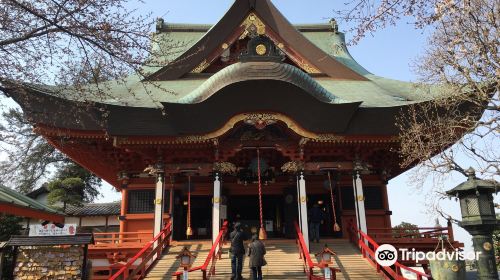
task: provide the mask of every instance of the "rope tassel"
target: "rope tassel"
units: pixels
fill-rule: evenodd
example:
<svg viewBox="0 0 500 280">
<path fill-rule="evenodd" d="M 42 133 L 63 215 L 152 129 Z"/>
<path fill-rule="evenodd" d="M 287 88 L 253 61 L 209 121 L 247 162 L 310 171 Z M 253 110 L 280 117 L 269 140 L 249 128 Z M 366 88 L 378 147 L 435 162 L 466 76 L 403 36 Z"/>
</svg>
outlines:
<svg viewBox="0 0 500 280">
<path fill-rule="evenodd" d="M 187 221 L 187 225 L 186 236 L 188 237 L 193 235 L 193 232 L 191 226 L 191 177 L 192 176 L 188 175 L 188 206 Z"/>
<path fill-rule="evenodd" d="M 258 182 L 259 202 L 259 208 L 260 214 L 259 219 L 260 217 L 260 221 L 259 240 L 263 240 L 267 239 L 267 234 L 264 228 L 263 221 L 263 215 L 262 196 L 262 190 L 261 177 L 260 158 L 260 151 L 261 150 L 257 149 L 257 156 Z"/>
<path fill-rule="evenodd" d="M 332 210 L 334 221 L 334 223 L 333 228 L 334 232 L 338 232 L 342 230 L 337 222 L 336 212 L 335 208 L 333 191 L 330 171 L 328 171 L 328 178 L 330 193 L 331 200 Z"/>
</svg>

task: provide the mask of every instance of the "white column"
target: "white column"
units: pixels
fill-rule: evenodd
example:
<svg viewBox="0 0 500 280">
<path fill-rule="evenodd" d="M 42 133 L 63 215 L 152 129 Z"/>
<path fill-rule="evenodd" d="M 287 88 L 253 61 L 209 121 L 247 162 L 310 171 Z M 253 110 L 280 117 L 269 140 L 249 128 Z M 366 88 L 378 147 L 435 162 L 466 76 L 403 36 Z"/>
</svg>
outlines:
<svg viewBox="0 0 500 280">
<path fill-rule="evenodd" d="M 301 194 L 300 196 L 299 180 L 299 176 L 296 176 L 296 180 L 297 198 L 297 202 L 298 224 L 300 228 L 302 227 L 301 214 L 301 205 L 300 200 Z"/>
<path fill-rule="evenodd" d="M 305 181 L 303 173 L 301 173 L 299 180 L 299 188 L 300 194 L 299 198 L 300 202 L 300 214 L 301 228 L 304 239 L 306 243 L 307 248 L 309 251 L 309 246 L 308 225 L 308 220 L 307 203 L 307 199 Z"/>
<path fill-rule="evenodd" d="M 213 203 L 212 224 L 212 243 L 214 244 L 218 234 L 220 230 L 220 204 L 221 184 L 218 173 L 217 175 L 216 173 L 213 185 Z"/>
<path fill-rule="evenodd" d="M 367 230 L 366 212 L 364 202 L 365 198 L 364 198 L 362 181 L 361 178 L 359 171 L 355 171 L 355 174 L 353 178 L 353 185 L 355 198 L 356 216 L 356 217 L 358 228 L 366 234 L 368 233 Z"/>
<path fill-rule="evenodd" d="M 155 189 L 154 212 L 154 223 L 153 236 L 155 236 L 159 234 L 163 228 L 163 224 L 164 196 L 164 174 L 162 173 L 158 173 L 156 179 Z M 155 242 L 154 247 L 158 246 Z"/>
</svg>

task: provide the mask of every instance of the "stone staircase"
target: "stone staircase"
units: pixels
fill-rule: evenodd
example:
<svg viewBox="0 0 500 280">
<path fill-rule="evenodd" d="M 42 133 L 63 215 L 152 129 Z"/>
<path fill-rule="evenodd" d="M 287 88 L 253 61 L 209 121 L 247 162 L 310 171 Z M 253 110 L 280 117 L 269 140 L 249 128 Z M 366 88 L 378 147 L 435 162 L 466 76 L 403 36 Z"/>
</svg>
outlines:
<svg viewBox="0 0 500 280">
<path fill-rule="evenodd" d="M 318 262 L 314 254 L 322 251 L 326 243 L 330 249 L 336 253 L 334 257 L 334 267 L 341 269 L 341 272 L 337 272 L 337 280 L 352 280 L 361 279 L 365 280 L 376 279 L 385 279 L 382 275 L 377 273 L 375 269 L 371 266 L 369 262 L 362 257 L 359 250 L 346 239 L 332 239 L 330 240 L 321 240 L 321 243 L 310 243 L 310 251 L 313 262 Z M 315 275 L 320 275 L 319 270 L 315 270 Z"/>
<path fill-rule="evenodd" d="M 298 258 L 298 250 L 294 240 L 266 240 L 265 242 L 267 253 L 265 257 L 268 264 L 263 267 L 263 273 L 264 279 L 307 279 L 303 271 L 303 264 L 302 260 Z M 383 279 L 367 261 L 363 259 L 358 250 L 346 240 L 340 239 L 334 239 L 332 240 L 323 240 L 322 243 L 311 243 L 311 255 L 314 262 L 316 261 L 314 253 L 322 251 L 324 244 L 327 243 L 330 248 L 337 253 L 335 260 L 335 267 L 339 268 L 343 271 L 337 274 L 337 279 Z M 161 258 L 145 279 L 151 280 L 172 279 L 172 274 L 179 270 L 179 260 L 175 258 L 185 245 L 192 252 L 198 254 L 193 266 L 194 267 L 202 265 L 210 251 L 211 245 L 211 241 L 193 241 L 189 242 L 174 242 L 167 252 Z M 223 247 L 223 252 L 222 259 L 217 261 L 216 270 L 216 275 L 210 279 L 230 279 L 231 273 L 231 265 L 228 253 L 229 243 Z M 252 279 L 248 263 L 248 257 L 244 258 L 243 275 L 244 279 Z M 202 279 L 202 275 L 201 271 L 194 271 L 189 274 L 189 279 Z M 315 275 L 321 275 L 320 269 L 315 269 Z"/>
</svg>

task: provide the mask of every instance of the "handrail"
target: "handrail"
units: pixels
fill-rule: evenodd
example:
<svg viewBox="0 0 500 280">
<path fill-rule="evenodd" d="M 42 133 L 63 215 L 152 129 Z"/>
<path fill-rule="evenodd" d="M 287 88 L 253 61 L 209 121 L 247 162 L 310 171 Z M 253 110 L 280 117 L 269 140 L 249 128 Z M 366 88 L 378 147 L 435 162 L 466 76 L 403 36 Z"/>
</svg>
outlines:
<svg viewBox="0 0 500 280">
<path fill-rule="evenodd" d="M 204 262 L 203 265 L 192 268 L 187 271 L 190 272 L 201 270 L 203 275 L 203 279 L 209 279 L 211 275 L 215 275 L 215 265 L 216 261 L 215 257 L 218 256 L 218 259 L 220 259 L 222 254 L 222 246 L 225 242 L 224 238 L 227 232 L 228 228 L 228 221 L 225 221 L 214 242 L 207 257 Z M 179 280 L 183 272 L 176 272 L 172 274 Z M 207 274 L 207 270 L 208 266 L 213 259 L 212 265 L 208 271 L 208 277 Z"/>
<path fill-rule="evenodd" d="M 325 278 L 321 276 L 314 275 L 314 267 L 317 267 L 321 269 L 326 268 L 327 266 L 318 263 L 314 263 L 311 258 L 310 254 L 308 250 L 302 233 L 299 227 L 297 222 L 295 220 L 294 224 L 297 235 L 297 241 L 299 249 L 299 258 L 304 258 L 304 264 L 305 268 L 304 271 L 309 279 L 315 279 L 319 280 L 322 279 L 324 280 Z M 333 267 L 327 267 L 330 269 L 331 273 L 331 280 L 336 279 L 336 272 L 340 272 L 341 270 Z"/>
<path fill-rule="evenodd" d="M 363 257 L 368 259 L 371 264 L 375 266 L 378 272 L 382 271 L 386 274 L 390 275 L 394 279 L 399 280 L 403 280 L 407 279 L 400 274 L 402 269 L 416 274 L 417 280 L 422 280 L 425 276 L 428 280 L 432 280 L 432 276 L 428 274 L 418 271 L 401 264 L 402 263 L 396 262 L 394 265 L 396 269 L 395 271 L 392 267 L 385 267 L 378 264 L 375 260 L 375 252 L 380 245 L 375 241 L 368 235 L 362 231 L 358 229 L 356 225 L 351 222 L 350 227 L 349 233 L 351 238 L 351 242 L 356 243 L 357 240 L 357 245 L 360 249 Z M 369 243 L 372 247 L 370 249 Z"/>
<path fill-rule="evenodd" d="M 437 239 L 444 235 L 448 236 L 448 240 L 453 241 L 453 234 L 448 227 L 421 227 L 417 228 L 406 229 L 402 228 L 369 228 L 370 232 L 374 237 L 387 238 L 398 238 L 421 239 Z"/>
<path fill-rule="evenodd" d="M 158 234 L 150 241 L 135 255 L 119 270 L 113 275 L 108 280 L 127 279 L 133 279 L 134 276 L 140 272 L 141 273 L 140 278 L 144 277 L 147 270 L 153 265 L 154 261 L 147 265 L 151 258 L 155 255 L 157 255 L 157 261 L 165 245 L 168 246 L 169 241 L 171 233 L 171 220 L 162 230 L 159 234 Z M 141 262 L 130 274 L 129 271 L 133 265 L 139 258 L 143 258 Z M 156 247 L 146 254 L 156 242 L 158 242 Z"/>
</svg>

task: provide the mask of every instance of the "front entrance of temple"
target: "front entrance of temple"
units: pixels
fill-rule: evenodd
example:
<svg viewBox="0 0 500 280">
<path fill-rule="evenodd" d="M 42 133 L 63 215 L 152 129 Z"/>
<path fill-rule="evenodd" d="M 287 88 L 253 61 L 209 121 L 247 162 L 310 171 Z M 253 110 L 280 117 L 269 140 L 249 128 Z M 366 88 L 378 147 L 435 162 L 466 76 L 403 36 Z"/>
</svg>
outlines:
<svg viewBox="0 0 500 280">
<path fill-rule="evenodd" d="M 262 208 L 263 222 L 268 238 L 287 238 L 292 239 L 296 238 L 294 224 L 299 219 L 296 188 L 291 186 L 283 187 L 268 185 L 264 187 L 265 192 L 278 188 L 280 189 L 280 194 L 262 194 Z M 212 213 L 212 196 L 206 195 L 192 195 L 190 209 L 188 209 L 188 198 L 186 194 L 177 191 L 174 202 L 174 228 L 179 229 L 174 231 L 174 239 L 178 240 L 195 239 L 212 239 Z M 245 194 L 238 194 L 232 195 L 223 193 L 223 199 L 221 215 L 222 220 L 226 219 L 231 223 L 240 222 L 245 232 L 250 236 L 258 232 L 260 225 L 260 213 L 258 192 Z M 320 227 L 320 237 L 341 238 L 343 233 L 333 231 L 333 210 L 331 206 L 331 197 L 329 192 L 320 189 L 318 193 L 307 195 L 307 206 L 308 212 L 317 203 L 324 214 L 323 221 Z M 334 204 L 338 223 L 341 224 L 341 210 L 339 206 L 339 198 L 336 194 Z M 224 186 L 224 190 L 239 188 L 254 189 L 250 186 L 234 184 Z M 188 237 L 186 233 L 188 222 L 188 211 L 190 211 L 190 223 L 193 230 L 193 235 Z"/>
<path fill-rule="evenodd" d="M 250 196 L 233 196 L 228 199 L 227 210 L 228 208 L 228 217 L 229 221 L 240 222 L 245 232 L 249 235 L 257 233 L 260 225 L 260 216 L 258 196 L 254 195 Z M 268 238 L 280 238 L 286 236 L 286 229 L 284 207 L 284 200 L 283 196 L 273 195 L 269 195 L 262 198 L 263 207 L 262 211 L 264 227 L 267 233 Z"/>
</svg>

